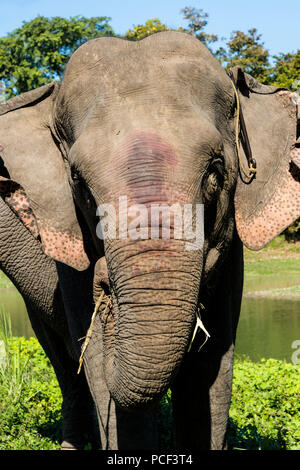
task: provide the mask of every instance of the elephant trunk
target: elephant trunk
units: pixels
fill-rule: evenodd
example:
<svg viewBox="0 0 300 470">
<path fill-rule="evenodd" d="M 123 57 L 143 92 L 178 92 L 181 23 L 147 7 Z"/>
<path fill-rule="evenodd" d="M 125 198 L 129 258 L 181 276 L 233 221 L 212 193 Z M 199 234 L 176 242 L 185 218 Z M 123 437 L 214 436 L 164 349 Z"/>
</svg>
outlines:
<svg viewBox="0 0 300 470">
<path fill-rule="evenodd" d="M 106 257 L 111 287 L 112 303 L 112 313 L 102 319 L 104 346 L 104 371 L 109 390 L 116 403 L 124 409 L 138 409 L 157 401 L 168 388 L 178 369 L 189 342 L 194 324 L 202 262 L 198 259 L 201 255 L 185 249 L 184 242 L 177 240 L 160 240 L 114 241 L 106 245 Z"/>
</svg>

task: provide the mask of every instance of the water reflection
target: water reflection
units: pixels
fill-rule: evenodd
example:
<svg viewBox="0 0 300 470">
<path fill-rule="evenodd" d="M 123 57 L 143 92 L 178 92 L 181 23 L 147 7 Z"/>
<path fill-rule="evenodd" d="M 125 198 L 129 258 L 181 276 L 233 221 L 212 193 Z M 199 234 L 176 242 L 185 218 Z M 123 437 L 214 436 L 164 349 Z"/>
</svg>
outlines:
<svg viewBox="0 0 300 470">
<path fill-rule="evenodd" d="M 27 313 L 26 307 L 22 297 L 15 287 L 10 287 L 8 288 L 0 288 L 0 309 L 4 312 L 10 314 L 11 321 L 12 327 L 12 334 L 15 336 L 24 336 L 28 338 L 32 336 L 35 336 L 30 323 Z"/>
<path fill-rule="evenodd" d="M 262 357 L 271 357 L 291 362 L 291 356 L 294 351 L 291 347 L 292 342 L 300 338 L 300 319 L 299 315 L 300 305 L 300 301 L 283 300 L 264 298 L 243 298 L 242 309 L 237 333 L 236 354 L 246 354 L 254 361 L 258 360 Z"/>
</svg>

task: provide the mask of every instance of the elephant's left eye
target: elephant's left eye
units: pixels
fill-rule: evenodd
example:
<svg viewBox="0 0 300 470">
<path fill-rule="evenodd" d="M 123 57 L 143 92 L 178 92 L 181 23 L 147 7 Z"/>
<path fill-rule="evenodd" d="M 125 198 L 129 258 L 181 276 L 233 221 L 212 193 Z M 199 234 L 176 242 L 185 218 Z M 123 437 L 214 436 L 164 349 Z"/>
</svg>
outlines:
<svg viewBox="0 0 300 470">
<path fill-rule="evenodd" d="M 71 174 L 72 182 L 75 184 L 80 183 L 82 179 L 80 174 L 76 168 L 72 167 L 71 168 Z"/>
<path fill-rule="evenodd" d="M 79 198 L 83 201 L 87 208 L 90 208 L 92 204 L 92 197 L 89 189 L 85 183 L 85 182 L 80 174 L 76 169 L 72 168 L 71 169 L 71 176 L 74 188 L 75 196 L 75 197 Z"/>
<path fill-rule="evenodd" d="M 207 202 L 209 202 L 215 199 L 219 193 L 223 186 L 225 170 L 224 165 L 223 159 L 221 158 L 215 158 L 211 163 L 203 180 L 202 187 L 204 198 Z"/>
</svg>

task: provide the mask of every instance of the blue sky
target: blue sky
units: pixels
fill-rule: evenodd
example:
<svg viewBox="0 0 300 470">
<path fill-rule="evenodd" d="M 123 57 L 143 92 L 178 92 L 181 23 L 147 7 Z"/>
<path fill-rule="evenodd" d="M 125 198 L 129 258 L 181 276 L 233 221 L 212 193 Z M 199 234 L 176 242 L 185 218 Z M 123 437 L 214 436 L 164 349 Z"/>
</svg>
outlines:
<svg viewBox="0 0 300 470">
<path fill-rule="evenodd" d="M 290 0 L 286 3 L 282 0 L 232 0 L 137 0 L 49 0 L 0 0 L 0 37 L 5 35 L 21 25 L 23 20 L 29 21 L 38 15 L 68 17 L 78 15 L 89 16 L 108 16 L 112 18 L 111 24 L 116 33 L 124 33 L 134 25 L 142 24 L 149 18 L 158 18 L 170 27 L 177 27 L 185 24 L 179 11 L 187 5 L 201 8 L 209 14 L 207 32 L 216 34 L 229 40 L 231 31 L 238 29 L 245 32 L 255 26 L 261 34 L 266 47 L 272 55 L 282 52 L 288 52 L 295 51 L 300 48 L 300 0 Z"/>
</svg>

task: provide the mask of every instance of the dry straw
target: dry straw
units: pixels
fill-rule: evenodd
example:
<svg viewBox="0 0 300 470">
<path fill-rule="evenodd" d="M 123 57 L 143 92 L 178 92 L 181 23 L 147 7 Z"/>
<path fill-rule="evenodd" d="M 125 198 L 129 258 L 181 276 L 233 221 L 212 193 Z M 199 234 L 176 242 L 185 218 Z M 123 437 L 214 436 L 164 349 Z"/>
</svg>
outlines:
<svg viewBox="0 0 300 470">
<path fill-rule="evenodd" d="M 77 373 L 78 374 L 80 373 L 83 361 L 84 354 L 91 338 L 93 330 L 93 328 L 96 316 L 99 310 L 102 303 L 105 303 L 103 314 L 104 316 L 109 308 L 110 308 L 111 304 L 111 301 L 108 297 L 107 301 L 104 300 L 105 294 L 103 290 L 98 300 L 96 303 L 89 328 L 85 337 L 79 339 L 78 341 L 79 341 L 85 338 L 85 340 L 82 347 L 81 355 L 79 361 L 79 367 Z"/>
</svg>

